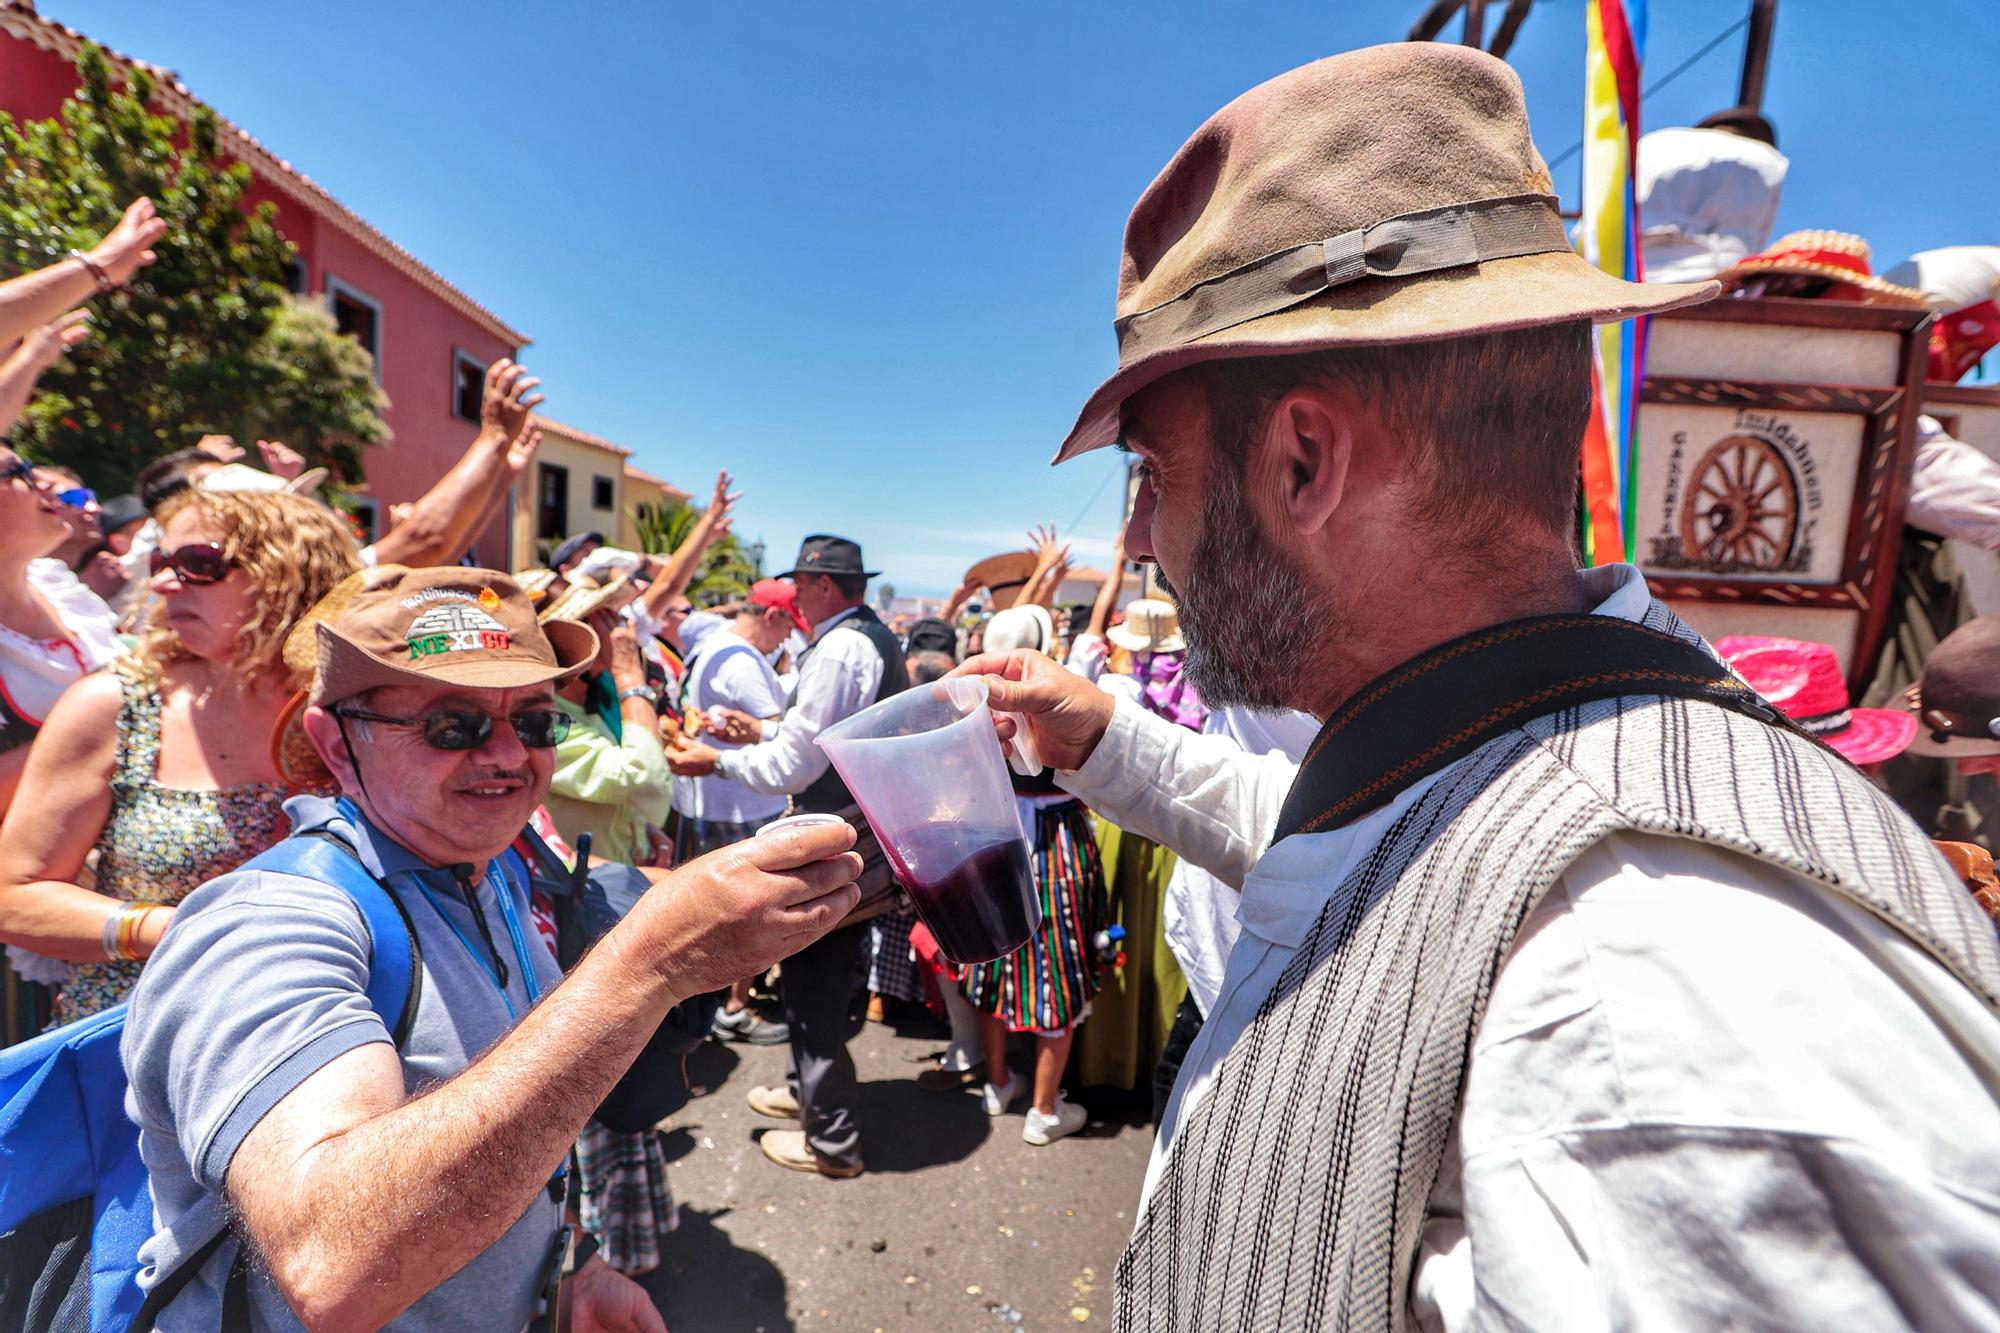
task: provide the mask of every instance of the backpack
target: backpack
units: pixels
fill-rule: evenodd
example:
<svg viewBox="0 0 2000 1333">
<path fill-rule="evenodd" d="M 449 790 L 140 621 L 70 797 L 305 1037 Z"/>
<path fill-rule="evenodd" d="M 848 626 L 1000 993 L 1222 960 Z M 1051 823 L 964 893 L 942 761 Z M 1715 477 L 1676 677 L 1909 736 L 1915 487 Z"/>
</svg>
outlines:
<svg viewBox="0 0 2000 1333">
<path fill-rule="evenodd" d="M 0 1325 L 78 1333 L 141 1333 L 200 1270 L 229 1234 L 225 1228 L 162 1276 L 143 1301 L 137 1282 L 140 1246 L 154 1233 L 154 1211 L 146 1172 L 139 1155 L 137 1126 L 126 1115 L 127 1080 L 119 1052 L 127 1011 L 123 1004 L 0 1051 Z M 421 992 L 421 959 L 413 929 L 400 903 L 360 862 L 350 847 L 329 833 L 290 836 L 241 867 L 292 874 L 330 883 L 346 892 L 360 911 L 371 942 L 367 1000 L 391 1027 L 399 1050 L 406 1041 Z"/>
</svg>

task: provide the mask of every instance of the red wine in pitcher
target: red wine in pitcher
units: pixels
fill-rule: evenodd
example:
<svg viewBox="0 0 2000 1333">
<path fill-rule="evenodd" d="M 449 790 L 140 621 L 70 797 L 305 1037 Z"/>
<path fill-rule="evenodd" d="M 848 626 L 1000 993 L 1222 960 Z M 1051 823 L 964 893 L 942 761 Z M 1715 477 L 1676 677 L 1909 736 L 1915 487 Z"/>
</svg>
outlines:
<svg viewBox="0 0 2000 1333">
<path fill-rule="evenodd" d="M 960 965 L 986 962 L 1009 955 L 1029 941 L 1041 924 L 1042 914 L 1025 843 L 1017 838 L 979 848 L 937 877 L 922 881 L 908 873 L 898 857 L 891 860 L 919 915 L 932 932 L 943 954 Z"/>
</svg>

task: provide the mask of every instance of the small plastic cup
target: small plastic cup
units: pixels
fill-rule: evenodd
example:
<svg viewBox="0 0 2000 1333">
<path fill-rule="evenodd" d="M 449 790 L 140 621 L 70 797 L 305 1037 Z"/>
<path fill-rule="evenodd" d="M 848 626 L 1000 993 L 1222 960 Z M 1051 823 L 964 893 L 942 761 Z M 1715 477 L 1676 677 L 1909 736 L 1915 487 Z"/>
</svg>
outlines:
<svg viewBox="0 0 2000 1333">
<path fill-rule="evenodd" d="M 818 739 L 867 818 L 911 901 L 947 957 L 960 964 L 981 963 L 1010 954 L 1029 941 L 1041 924 L 1041 909 L 1006 761 L 994 729 L 985 680 L 962 677 L 904 691 L 824 730 Z"/>
</svg>

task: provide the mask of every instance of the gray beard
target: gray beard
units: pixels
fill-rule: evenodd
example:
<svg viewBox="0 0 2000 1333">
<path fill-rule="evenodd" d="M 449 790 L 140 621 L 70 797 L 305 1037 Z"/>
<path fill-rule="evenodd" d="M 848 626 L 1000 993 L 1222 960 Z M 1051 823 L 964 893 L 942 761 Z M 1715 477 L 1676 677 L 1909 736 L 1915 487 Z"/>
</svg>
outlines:
<svg viewBox="0 0 2000 1333">
<path fill-rule="evenodd" d="M 1313 691 L 1301 687 L 1319 659 L 1319 643 L 1337 625 L 1337 613 L 1321 604 L 1292 557 L 1267 538 L 1243 494 L 1243 481 L 1224 463 L 1212 469 L 1218 475 L 1203 502 L 1203 529 L 1188 572 L 1176 594 L 1180 621 L 1189 646 L 1184 671 L 1208 708 L 1243 707 L 1262 709 L 1300 708 Z"/>
</svg>

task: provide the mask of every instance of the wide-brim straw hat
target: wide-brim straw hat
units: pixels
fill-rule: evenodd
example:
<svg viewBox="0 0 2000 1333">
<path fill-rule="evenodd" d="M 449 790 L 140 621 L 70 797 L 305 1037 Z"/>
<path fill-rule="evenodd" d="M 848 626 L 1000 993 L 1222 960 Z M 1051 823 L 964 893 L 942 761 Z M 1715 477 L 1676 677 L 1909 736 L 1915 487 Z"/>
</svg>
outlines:
<svg viewBox="0 0 2000 1333">
<path fill-rule="evenodd" d="M 536 567 L 514 572 L 514 581 L 537 607 L 546 600 L 550 587 L 561 577 L 552 569 L 544 567 Z"/>
<path fill-rule="evenodd" d="M 283 493 L 313 497 L 331 474 L 326 467 L 311 467 L 290 480 L 238 463 L 226 464 L 203 476 L 196 489 L 219 493 Z"/>
<path fill-rule="evenodd" d="M 1089 399 L 1058 453 L 1057 462 L 1115 441 L 1123 401 L 1169 373 L 1209 360 L 1290 355 L 1342 347 L 1429 341 L 1574 321 L 1609 322 L 1689 305 L 1717 294 L 1716 284 L 1632 284 L 1606 274 L 1576 255 L 1563 226 L 1549 173 L 1531 139 L 1521 83 L 1507 63 L 1476 50 L 1443 44 L 1406 42 L 1348 52 L 1295 69 L 1238 97 L 1197 130 L 1139 199 L 1126 226 L 1117 301 L 1118 369 Z"/>
<path fill-rule="evenodd" d="M 618 610 L 637 597 L 638 587 L 624 571 L 619 571 L 603 582 L 585 575 L 571 575 L 564 593 L 538 611 L 538 619 L 545 623 L 556 620 L 583 622 L 599 610 Z"/>
<path fill-rule="evenodd" d="M 1132 652 L 1180 652 L 1186 650 L 1186 641 L 1179 624 L 1177 610 L 1173 603 L 1160 599 L 1142 598 L 1127 604 L 1124 610 L 1125 619 L 1121 624 L 1110 626 L 1105 632 L 1106 639 L 1115 645 Z"/>
<path fill-rule="evenodd" d="M 1827 299 L 1853 300 L 1866 304 L 1925 310 L 1929 306 L 1922 292 L 1872 275 L 1870 245 L 1858 235 L 1828 230 L 1808 230 L 1787 234 L 1758 254 L 1747 257 L 1717 276 L 1726 289 L 1735 289 L 1762 279 L 1776 284 L 1787 278 L 1824 279 L 1837 284 L 1823 295 Z"/>
<path fill-rule="evenodd" d="M 1897 709 L 1854 707 L 1834 648 L 1823 643 L 1768 636 L 1734 636 L 1716 640 L 1714 648 L 1740 677 L 1795 724 L 1856 764 L 1875 764 L 1897 756 L 1910 746 L 1918 725 L 1908 712 Z"/>
<path fill-rule="evenodd" d="M 1026 582 L 1033 572 L 1037 563 L 1036 554 L 1026 551 L 1010 551 L 988 557 L 974 564 L 965 574 L 965 581 L 985 588 L 988 595 L 987 604 L 991 610 L 1001 610 L 1013 607 L 1025 590 Z"/>
</svg>

